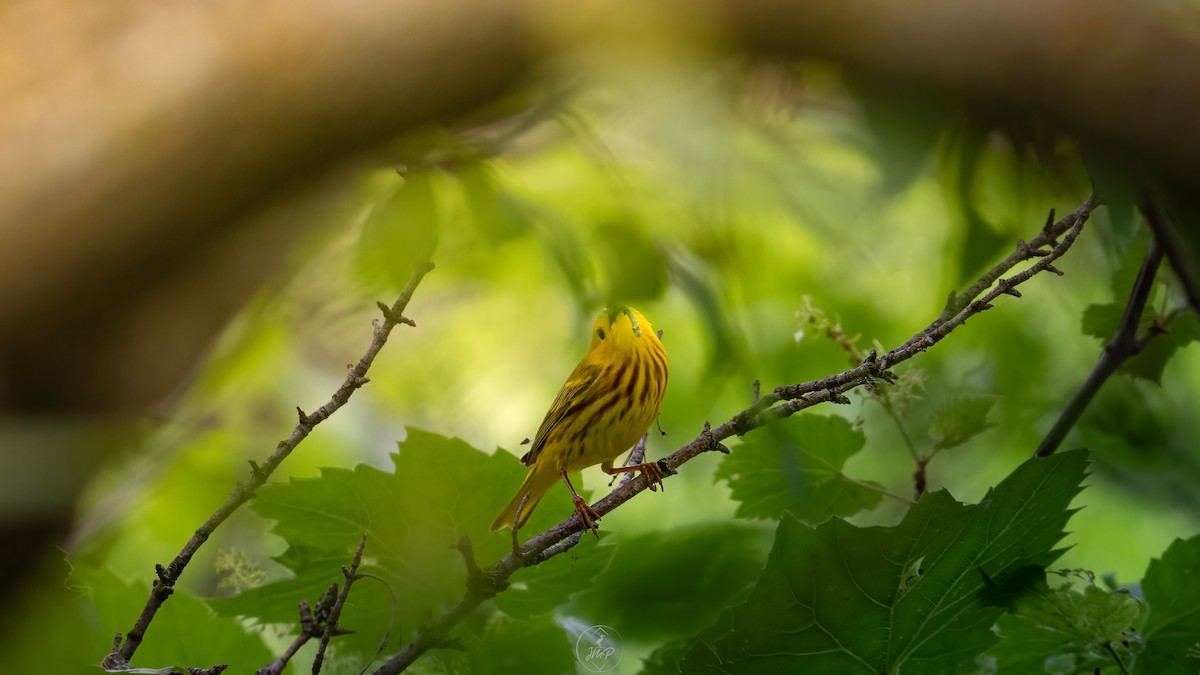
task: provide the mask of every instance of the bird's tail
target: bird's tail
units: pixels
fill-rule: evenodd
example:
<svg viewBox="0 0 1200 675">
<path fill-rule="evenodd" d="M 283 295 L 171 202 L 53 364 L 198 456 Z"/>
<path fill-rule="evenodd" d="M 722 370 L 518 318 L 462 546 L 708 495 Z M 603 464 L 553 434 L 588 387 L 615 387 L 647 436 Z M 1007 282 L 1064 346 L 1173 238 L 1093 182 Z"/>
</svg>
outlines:
<svg viewBox="0 0 1200 675">
<path fill-rule="evenodd" d="M 512 525 L 522 501 L 529 495 L 518 522 L 518 527 L 524 525 L 534 508 L 549 488 L 553 486 L 558 477 L 546 463 L 536 464 L 531 468 L 525 480 L 511 501 L 496 518 L 491 525 L 491 531 L 499 530 Z"/>
</svg>

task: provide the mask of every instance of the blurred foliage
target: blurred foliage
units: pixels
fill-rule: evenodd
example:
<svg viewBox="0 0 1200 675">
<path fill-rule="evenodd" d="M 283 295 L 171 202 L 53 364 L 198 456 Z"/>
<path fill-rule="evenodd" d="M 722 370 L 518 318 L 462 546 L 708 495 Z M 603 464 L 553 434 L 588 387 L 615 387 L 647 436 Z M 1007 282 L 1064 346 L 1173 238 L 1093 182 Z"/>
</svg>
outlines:
<svg viewBox="0 0 1200 675">
<path fill-rule="evenodd" d="M 930 434 L 933 440 L 933 451 L 939 451 L 960 446 L 984 431 L 990 426 L 986 419 L 990 411 L 996 402 L 996 398 L 958 393 L 949 398 L 935 413 L 930 425 Z"/>
<path fill-rule="evenodd" d="M 816 64 L 721 62 L 647 43 L 640 61 L 615 65 L 586 54 L 564 67 L 572 86 L 531 90 L 478 128 L 429 131 L 382 149 L 392 162 L 344 181 L 340 218 L 290 254 L 296 267 L 245 308 L 185 390 L 142 424 L 141 447 L 98 478 L 85 496 L 67 548 L 73 574 L 56 569 L 28 615 L 80 634 L 48 663 L 18 655 L 19 672 L 68 672 L 98 660 L 136 618 L 156 562 L 165 562 L 293 425 L 295 405 L 311 411 L 325 401 L 370 340 L 371 321 L 428 253 L 436 263 L 407 310 L 418 326 L 398 328 L 370 371 L 371 382 L 306 440 L 247 509 L 226 523 L 194 560 L 134 660 L 140 666 L 231 664 L 231 672 L 250 672 L 283 651 L 297 631 L 299 601 L 313 602 L 336 582 L 364 531 L 367 553 L 341 622 L 357 633 L 334 640 L 327 673 L 358 673 L 387 635 L 387 654 L 462 595 L 467 573 L 455 543 L 469 535 L 481 566 L 508 552 L 511 534 L 486 528 L 525 476 L 515 457 L 584 349 L 593 316 L 608 302 L 634 302 L 662 331 L 672 370 L 659 433 L 650 433 L 648 457 L 659 458 L 751 404 L 756 380 L 763 391 L 840 372 L 871 348 L 897 347 L 938 315 L 947 297 L 1039 230 L 1051 206 L 1064 214 L 1085 200 L 1093 177 L 1108 201 L 1059 265 L 1066 277 L 1040 276 L 896 372 L 901 383 L 852 394 L 853 405 L 804 414 L 748 435 L 686 465 L 659 493 L 643 493 L 605 518 L 601 536 L 513 577 L 510 588 L 469 615 L 453 633 L 458 649 L 433 649 L 411 672 L 585 672 L 579 639 L 591 626 L 608 626 L 624 640 L 618 672 L 718 669 L 757 672 L 811 658 L 821 672 L 1013 672 L 1048 664 L 1063 673 L 1092 664 L 1096 645 L 1128 628 L 1084 617 L 1126 617 L 1135 596 L 1087 585 L 1051 588 L 1043 578 L 1050 563 L 1130 580 L 1145 579 L 1137 622 L 1145 650 L 1127 655 L 1132 672 L 1196 672 L 1182 634 L 1194 634 L 1196 537 L 1170 544 L 1200 529 L 1199 331 L 1165 265 L 1141 326 L 1167 330 L 1105 386 L 1067 443 L 1090 449 L 1023 464 L 1096 360 L 1118 321 L 1147 244 L 1120 166 L 1064 140 L 1033 121 L 1017 127 Z M 522 533 L 540 532 L 572 512 L 567 492 L 555 486 Z M 603 495 L 609 479 L 591 468 L 575 483 Z M 928 493 L 912 504 L 917 462 L 926 462 Z M 307 671 L 311 644 L 291 667 Z M 1076 498 L 1089 460 L 1089 488 Z"/>
</svg>

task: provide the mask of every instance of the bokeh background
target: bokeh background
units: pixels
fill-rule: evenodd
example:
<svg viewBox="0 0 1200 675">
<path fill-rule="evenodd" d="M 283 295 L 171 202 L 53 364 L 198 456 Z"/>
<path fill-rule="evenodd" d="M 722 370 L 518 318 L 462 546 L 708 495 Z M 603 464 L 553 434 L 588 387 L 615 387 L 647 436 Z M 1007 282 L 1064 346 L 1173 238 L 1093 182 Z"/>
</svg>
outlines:
<svg viewBox="0 0 1200 675">
<path fill-rule="evenodd" d="M 635 304 L 662 332 L 672 371 L 658 431 L 651 429 L 647 456 L 659 459 L 750 404 L 753 390 L 821 378 L 853 365 L 838 332 L 862 350 L 895 348 L 938 316 L 946 299 L 1040 229 L 1050 208 L 1064 215 L 1087 199 L 1094 181 L 1113 189 L 1059 267 L 1065 276 L 1042 275 L 900 368 L 890 410 L 862 391 L 846 406 L 823 405 L 802 415 L 840 416 L 866 438 L 844 473 L 874 497 L 844 513 L 857 525 L 896 523 L 913 497 L 914 458 L 934 449 L 939 411 L 963 397 L 989 402 L 985 430 L 929 462 L 929 486 L 973 503 L 1029 456 L 1095 362 L 1104 343 L 1083 325 L 1089 305 L 1122 304 L 1149 240 L 1113 164 L 1092 160 L 1085 145 L 1036 118 L 982 115 L 952 98 L 924 97 L 828 63 L 737 57 L 695 42 L 630 38 L 630 43 L 568 50 L 529 83 L 456 124 L 432 124 L 384 144 L 250 218 L 282 236 L 262 285 L 242 287 L 247 297 L 181 382 L 126 419 L 120 439 L 80 493 L 64 535 L 19 592 L 23 619 L 6 636 L 25 672 L 69 672 L 97 662 L 144 604 L 154 564 L 170 560 L 196 528 L 294 426 L 296 405 L 310 412 L 326 400 L 370 341 L 377 299 L 390 303 L 416 264 L 428 255 L 438 266 L 420 285 L 406 313 L 418 325 L 398 328 L 349 405 L 318 427 L 272 478 L 271 506 L 241 510 L 201 549 L 134 661 L 144 666 L 230 664 L 237 673 L 264 666 L 289 640 L 297 597 L 270 584 L 296 578 L 337 580 L 337 563 L 317 573 L 303 556 L 304 530 L 274 526 L 280 502 L 309 500 L 314 512 L 335 512 L 370 466 L 392 474 L 398 443 L 413 442 L 410 457 L 473 457 L 426 474 L 405 509 L 503 499 L 521 477 L 516 457 L 587 344 L 591 321 L 611 301 Z M 436 651 L 419 665 L 419 672 L 560 672 L 581 667 L 568 657 L 579 626 L 610 624 L 624 637 L 623 673 L 661 645 L 705 626 L 754 579 L 770 548 L 775 520 L 742 518 L 713 453 L 688 464 L 659 494 L 644 493 L 604 519 L 601 542 L 586 542 L 555 570 L 530 611 L 501 599 L 467 623 L 467 652 Z M 1108 382 L 1065 445 L 1090 449 L 1092 469 L 1058 564 L 1135 584 L 1171 541 L 1200 531 L 1199 363 L 1194 315 L 1185 315 L 1161 364 L 1128 368 Z M 388 593 L 363 582 L 343 621 L 360 632 L 326 672 L 355 672 L 385 632 Z M 390 651 L 461 588 L 462 570 L 448 563 L 426 598 L 402 597 Z M 416 527 L 405 544 L 455 562 L 454 536 Z M 1163 316 L 1184 305 L 1178 283 L 1165 270 L 1150 305 Z M 549 526 L 570 514 L 566 492 L 555 488 L 542 504 L 533 525 Z M 412 516 L 387 500 L 371 503 L 370 520 L 383 530 Z M 481 564 L 504 553 L 507 533 L 476 542 Z M 697 581 L 660 589 L 681 564 L 696 569 Z M 583 484 L 597 496 L 607 491 L 607 477 L 591 468 Z M 334 536 L 357 542 L 356 522 L 341 533 L 309 532 L 315 543 Z M 348 484 L 342 493 L 327 482 L 339 470 Z"/>
</svg>

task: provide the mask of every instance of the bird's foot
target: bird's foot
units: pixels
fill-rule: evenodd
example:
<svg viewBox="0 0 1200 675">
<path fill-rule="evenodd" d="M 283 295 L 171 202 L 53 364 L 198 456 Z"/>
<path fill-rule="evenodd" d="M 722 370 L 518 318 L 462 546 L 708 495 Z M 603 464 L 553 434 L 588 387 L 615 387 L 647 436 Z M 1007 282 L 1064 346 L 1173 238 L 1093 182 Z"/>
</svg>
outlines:
<svg viewBox="0 0 1200 675">
<path fill-rule="evenodd" d="M 574 499 L 575 509 L 581 520 L 585 528 L 598 538 L 598 529 L 595 522 L 600 520 L 600 515 L 591 508 L 583 497 L 575 494 Z"/>
<path fill-rule="evenodd" d="M 648 479 L 648 486 L 652 491 L 656 491 L 660 488 L 665 489 L 662 481 L 666 474 L 657 462 L 648 462 L 640 464 L 604 470 L 615 477 L 619 473 L 640 472 Z"/>
</svg>

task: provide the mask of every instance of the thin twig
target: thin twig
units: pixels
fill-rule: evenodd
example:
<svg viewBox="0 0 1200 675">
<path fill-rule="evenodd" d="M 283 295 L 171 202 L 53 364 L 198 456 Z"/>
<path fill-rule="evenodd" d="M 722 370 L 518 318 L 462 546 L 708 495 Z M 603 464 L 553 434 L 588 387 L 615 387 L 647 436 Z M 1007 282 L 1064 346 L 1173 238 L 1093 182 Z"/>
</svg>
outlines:
<svg viewBox="0 0 1200 675">
<path fill-rule="evenodd" d="M 1103 350 L 1097 363 L 1062 412 L 1035 452 L 1035 456 L 1044 457 L 1053 454 L 1077 422 L 1088 405 L 1103 385 L 1127 359 L 1139 352 L 1156 333 L 1150 333 L 1141 341 L 1138 335 L 1139 323 L 1149 297 L 1158 268 L 1163 257 L 1163 252 L 1156 239 L 1152 239 L 1132 289 L 1121 320 L 1113 337 Z"/>
<path fill-rule="evenodd" d="M 185 667 L 184 670 L 186 670 L 189 675 L 219 675 L 225 671 L 228 667 L 225 663 L 208 668 Z"/>
<path fill-rule="evenodd" d="M 103 659 L 101 666 L 112 669 L 126 668 L 143 640 L 146 632 L 157 611 L 171 595 L 175 585 L 196 552 L 225 520 L 255 495 L 256 490 L 263 486 L 269 477 L 314 428 L 347 403 L 353 393 L 368 382 L 367 372 L 395 326 L 401 323 L 416 325 L 402 315 L 418 285 L 426 274 L 433 269 L 433 264 L 427 261 L 416 269 L 398 298 L 384 313 L 384 321 L 375 323 L 372 341 L 359 361 L 350 368 L 342 384 L 329 400 L 312 414 L 306 415 L 298 408 L 298 422 L 289 437 L 278 443 L 276 449 L 261 466 L 251 461 L 250 479 L 245 484 L 239 483 L 230 496 L 195 532 L 180 552 L 168 566 L 156 565 L 157 576 L 146 604 L 123 643 Z"/>
<path fill-rule="evenodd" d="M 344 582 L 340 592 L 329 613 L 313 663 L 312 671 L 313 675 L 319 675 L 323 663 L 326 650 L 331 639 L 339 630 L 338 621 L 352 585 L 358 578 L 358 569 L 360 565 L 367 538 L 365 531 L 361 538 L 351 562 L 350 568 L 342 567 Z"/>
<path fill-rule="evenodd" d="M 1131 674 L 1111 643 L 1105 642 L 1104 646 L 1116 663 L 1123 675 L 1129 675 Z"/>
<path fill-rule="evenodd" d="M 256 671 L 255 675 L 280 675 L 297 652 L 311 639 L 319 634 L 319 624 L 314 618 L 311 608 L 307 602 L 301 600 L 299 608 L 301 631 L 284 653 L 267 666 Z"/>
<path fill-rule="evenodd" d="M 648 434 L 644 434 L 635 445 L 624 464 L 625 467 L 636 466 L 642 464 L 645 460 L 646 445 L 648 438 Z M 634 478 L 635 472 L 626 472 L 620 484 L 624 485 Z"/>
<path fill-rule="evenodd" d="M 658 462 L 665 474 L 673 473 L 683 464 L 709 451 L 729 452 L 721 440 L 743 434 L 821 402 L 829 401 L 848 403 L 842 392 L 878 381 L 894 379 L 888 369 L 919 354 L 934 345 L 972 316 L 992 307 L 991 302 L 1001 295 L 1021 296 L 1014 288 L 1044 270 L 1062 274 L 1052 266 L 1072 245 L 1097 203 L 1093 194 L 1085 203 L 1060 221 L 1049 223 L 1036 238 L 1017 247 L 1022 254 L 1015 261 L 1011 256 L 984 275 L 996 284 L 984 294 L 989 285 L 973 285 L 979 289 L 948 319 L 939 318 L 900 347 L 877 358 L 874 352 L 862 364 L 842 373 L 816 381 L 780 387 L 762 397 L 718 427 L 708 425 L 696 438 Z M 582 538 L 583 526 L 577 513 L 529 541 L 480 573 L 493 584 L 506 583 L 508 578 L 521 568 L 541 563 L 574 547 Z M 462 599 L 451 609 L 421 627 L 407 645 L 375 671 L 373 675 L 395 675 L 403 671 L 426 651 L 439 645 L 450 630 L 480 604 L 492 596 L 481 593 L 469 585 Z M 644 474 L 621 485 L 591 507 L 602 517 L 647 488 L 651 484 Z M 1038 250 L 1038 261 L 1025 270 L 1007 278 L 1000 278 L 1020 261 L 1029 258 L 1028 246 Z"/>
</svg>

